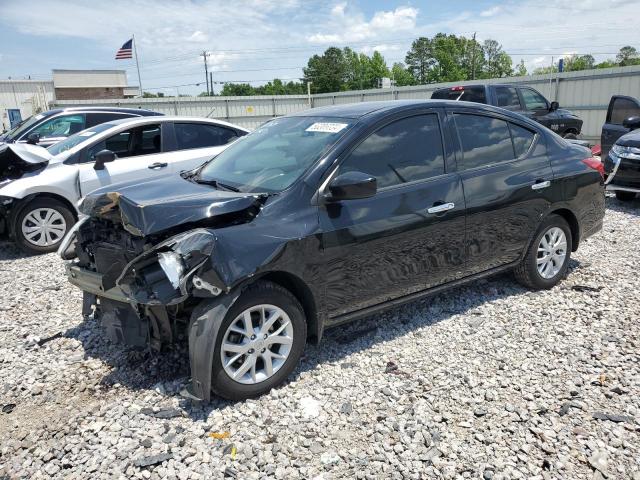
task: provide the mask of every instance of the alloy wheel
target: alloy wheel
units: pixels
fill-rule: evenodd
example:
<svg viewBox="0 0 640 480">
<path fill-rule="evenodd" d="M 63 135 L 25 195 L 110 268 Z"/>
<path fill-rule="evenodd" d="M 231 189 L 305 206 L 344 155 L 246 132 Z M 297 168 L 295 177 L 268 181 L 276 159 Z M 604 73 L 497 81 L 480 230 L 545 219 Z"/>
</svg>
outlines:
<svg viewBox="0 0 640 480">
<path fill-rule="evenodd" d="M 549 279 L 554 278 L 562 269 L 566 260 L 567 254 L 567 241 L 565 233 L 561 228 L 555 227 L 551 227 L 545 232 L 540 241 L 537 252 L 537 268 L 538 272 L 542 278 Z"/>
<path fill-rule="evenodd" d="M 67 230 L 66 222 L 62 214 L 56 210 L 51 208 L 37 208 L 28 213 L 22 220 L 21 229 L 22 234 L 26 241 L 34 245 L 42 247 L 48 247 L 56 244 L 63 238 Z"/>
<path fill-rule="evenodd" d="M 283 366 L 289 355 L 293 342 L 293 326 L 289 317 L 284 310 L 273 305 L 261 304 L 246 309 L 233 320 L 224 334 L 221 346 L 221 357 L 223 369 L 232 380 L 244 384 L 257 384 L 270 378 Z"/>
</svg>

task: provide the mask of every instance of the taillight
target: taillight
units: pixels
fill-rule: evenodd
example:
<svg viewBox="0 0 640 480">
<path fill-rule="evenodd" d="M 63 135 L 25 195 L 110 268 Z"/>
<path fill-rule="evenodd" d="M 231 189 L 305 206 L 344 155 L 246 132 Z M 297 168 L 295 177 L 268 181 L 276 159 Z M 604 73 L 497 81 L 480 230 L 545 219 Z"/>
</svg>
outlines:
<svg viewBox="0 0 640 480">
<path fill-rule="evenodd" d="M 593 169 L 598 171 L 603 179 L 604 179 L 605 174 L 604 165 L 599 159 L 592 157 L 581 160 L 584 164 Z"/>
<path fill-rule="evenodd" d="M 601 154 L 601 145 L 599 144 L 597 144 L 592 147 L 591 146 L 591 151 L 592 155 L 596 156 L 600 156 Z"/>
<path fill-rule="evenodd" d="M 456 87 L 451 87 L 450 91 L 464 91 L 464 86 L 454 86 Z"/>
</svg>

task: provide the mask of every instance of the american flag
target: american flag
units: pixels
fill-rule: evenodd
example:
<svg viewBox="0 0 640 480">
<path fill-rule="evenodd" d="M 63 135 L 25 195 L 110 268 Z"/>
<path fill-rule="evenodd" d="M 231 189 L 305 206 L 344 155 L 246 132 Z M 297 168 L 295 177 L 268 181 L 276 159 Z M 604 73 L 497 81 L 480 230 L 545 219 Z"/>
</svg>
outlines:
<svg viewBox="0 0 640 480">
<path fill-rule="evenodd" d="M 115 57 L 116 61 L 118 59 L 129 59 L 133 58 L 132 53 L 132 47 L 133 39 L 131 39 L 126 42 L 123 45 L 117 52 Z"/>
</svg>

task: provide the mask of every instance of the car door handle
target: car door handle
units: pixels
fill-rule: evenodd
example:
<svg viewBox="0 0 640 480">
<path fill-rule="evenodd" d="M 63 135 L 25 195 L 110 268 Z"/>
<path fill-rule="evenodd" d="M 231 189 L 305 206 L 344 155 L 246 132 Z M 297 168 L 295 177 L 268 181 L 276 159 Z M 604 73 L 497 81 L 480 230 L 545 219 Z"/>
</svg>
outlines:
<svg viewBox="0 0 640 480">
<path fill-rule="evenodd" d="M 427 212 L 430 214 L 435 214 L 444 212 L 455 208 L 455 204 L 451 202 L 447 203 L 445 203 L 438 205 L 436 205 L 428 209 Z"/>
<path fill-rule="evenodd" d="M 539 181 L 530 186 L 534 190 L 538 190 L 546 188 L 550 186 L 551 182 L 547 180 L 548 181 Z"/>
<path fill-rule="evenodd" d="M 168 163 L 164 162 L 157 162 L 148 166 L 149 169 L 158 169 L 163 168 L 168 166 Z"/>
</svg>

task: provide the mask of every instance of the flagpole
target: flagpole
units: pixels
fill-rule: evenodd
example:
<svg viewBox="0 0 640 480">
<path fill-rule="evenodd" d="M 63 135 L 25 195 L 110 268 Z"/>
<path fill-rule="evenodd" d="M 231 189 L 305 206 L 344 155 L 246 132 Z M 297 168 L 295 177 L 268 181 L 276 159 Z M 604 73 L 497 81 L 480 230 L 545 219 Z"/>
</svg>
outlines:
<svg viewBox="0 0 640 480">
<path fill-rule="evenodd" d="M 135 35 L 132 35 L 132 37 L 136 62 L 137 71 L 139 83 L 139 92 L 141 98 L 143 95 L 140 73 L 138 57 L 137 50 L 137 43 L 135 40 Z"/>
</svg>

